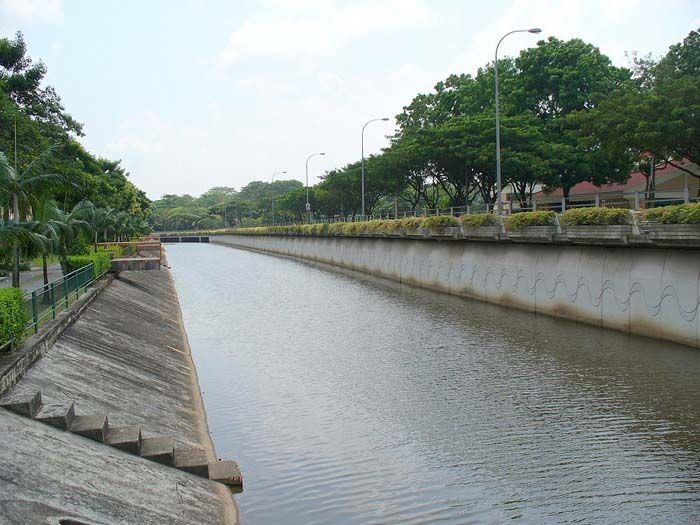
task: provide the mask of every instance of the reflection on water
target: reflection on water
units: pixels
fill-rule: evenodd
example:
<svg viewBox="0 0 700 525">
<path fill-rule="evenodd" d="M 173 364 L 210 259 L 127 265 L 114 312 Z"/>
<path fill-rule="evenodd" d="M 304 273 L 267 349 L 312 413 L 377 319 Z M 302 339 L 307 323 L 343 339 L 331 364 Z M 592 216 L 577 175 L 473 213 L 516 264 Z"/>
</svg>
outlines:
<svg viewBox="0 0 700 525">
<path fill-rule="evenodd" d="M 580 522 L 589 523 L 697 523 L 700 519 L 700 352 L 694 349 L 488 305 L 296 261 L 213 245 L 170 245 L 168 251 L 218 453 L 239 460 L 245 475 L 245 492 L 238 497 L 245 524 L 380 523 L 490 523 L 511 520 L 530 523 Z"/>
</svg>

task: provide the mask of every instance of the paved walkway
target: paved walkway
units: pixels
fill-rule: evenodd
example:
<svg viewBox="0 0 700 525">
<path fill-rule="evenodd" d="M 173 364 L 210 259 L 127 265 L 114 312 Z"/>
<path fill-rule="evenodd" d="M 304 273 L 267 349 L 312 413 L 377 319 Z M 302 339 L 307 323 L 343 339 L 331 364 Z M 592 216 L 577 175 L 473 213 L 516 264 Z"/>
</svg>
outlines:
<svg viewBox="0 0 700 525">
<path fill-rule="evenodd" d="M 34 268 L 28 271 L 20 272 L 20 287 L 26 291 L 30 291 L 40 287 L 43 285 L 43 273 L 42 268 Z M 63 275 L 61 267 L 59 263 L 53 263 L 48 265 L 48 273 L 49 281 L 53 281 L 61 278 Z M 6 277 L 0 277 L 0 288 L 9 288 L 11 285 L 11 274 Z"/>
</svg>

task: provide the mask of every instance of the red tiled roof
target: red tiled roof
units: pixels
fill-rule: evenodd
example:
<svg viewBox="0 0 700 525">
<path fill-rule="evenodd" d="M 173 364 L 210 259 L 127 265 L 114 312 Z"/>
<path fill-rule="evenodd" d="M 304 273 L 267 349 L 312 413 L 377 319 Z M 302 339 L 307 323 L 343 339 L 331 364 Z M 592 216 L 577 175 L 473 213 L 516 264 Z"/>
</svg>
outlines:
<svg viewBox="0 0 700 525">
<path fill-rule="evenodd" d="M 576 185 L 570 190 L 570 196 L 585 194 L 619 193 L 628 191 L 636 186 L 645 184 L 645 177 L 640 171 L 636 170 L 631 173 L 627 182 L 622 184 L 609 184 L 601 186 L 597 186 L 589 182 L 583 182 Z M 656 177 L 657 183 L 664 178 L 677 171 L 677 168 L 667 163 L 663 168 L 657 168 L 656 173 Z M 540 191 L 535 194 L 535 198 L 563 197 L 563 193 L 561 188 L 556 189 L 547 193 Z M 678 161 L 678 164 L 684 166 L 691 163 L 688 160 Z"/>
</svg>

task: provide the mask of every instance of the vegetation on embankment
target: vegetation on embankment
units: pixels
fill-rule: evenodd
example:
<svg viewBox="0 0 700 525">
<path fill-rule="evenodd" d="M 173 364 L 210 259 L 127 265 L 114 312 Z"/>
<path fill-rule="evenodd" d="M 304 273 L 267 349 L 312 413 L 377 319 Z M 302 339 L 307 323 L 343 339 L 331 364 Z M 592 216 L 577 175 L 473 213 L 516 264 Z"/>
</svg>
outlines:
<svg viewBox="0 0 700 525">
<path fill-rule="evenodd" d="M 66 274 L 84 267 L 90 264 L 93 264 L 93 273 L 95 280 L 111 268 L 111 253 L 100 249 L 99 251 L 91 253 L 87 255 L 71 256 L 67 257 L 67 263 Z"/>
<path fill-rule="evenodd" d="M 619 225 L 630 224 L 631 220 L 631 214 L 629 210 L 618 208 L 592 207 L 590 208 L 578 208 L 569 210 L 560 215 L 560 223 L 563 225 L 598 225 L 602 226 L 607 225 Z"/>
<path fill-rule="evenodd" d="M 675 205 L 649 209 L 644 212 L 643 219 L 649 222 L 667 224 L 700 224 L 700 203 Z"/>
<path fill-rule="evenodd" d="M 15 288 L 0 289 L 0 347 L 4 346 L 7 342 L 19 343 L 23 338 L 28 320 L 24 305 L 23 291 Z"/>
<path fill-rule="evenodd" d="M 506 221 L 506 227 L 510 230 L 514 230 L 516 231 L 529 226 L 550 226 L 555 225 L 556 215 L 554 211 L 535 211 L 531 212 L 527 212 L 517 213 L 509 216 Z"/>
</svg>

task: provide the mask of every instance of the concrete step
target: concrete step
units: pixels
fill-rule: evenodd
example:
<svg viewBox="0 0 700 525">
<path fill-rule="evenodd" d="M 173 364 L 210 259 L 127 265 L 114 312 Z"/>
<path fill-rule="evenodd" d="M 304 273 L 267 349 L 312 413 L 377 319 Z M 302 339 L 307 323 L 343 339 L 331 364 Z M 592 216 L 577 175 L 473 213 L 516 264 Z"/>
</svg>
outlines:
<svg viewBox="0 0 700 525">
<path fill-rule="evenodd" d="M 76 416 L 68 428 L 72 432 L 96 441 L 104 443 L 108 432 L 108 418 L 104 415 L 87 415 L 83 416 Z"/>
<path fill-rule="evenodd" d="M 74 402 L 66 402 L 64 403 L 53 403 L 43 404 L 39 411 L 35 414 L 35 419 L 42 422 L 64 430 L 68 429 L 75 419 Z"/>
<path fill-rule="evenodd" d="M 43 404 L 41 392 L 33 393 L 19 393 L 6 395 L 0 402 L 1 407 L 52 426 L 68 431 L 111 446 L 121 450 L 167 466 L 172 466 L 180 470 L 227 485 L 235 492 L 241 492 L 243 488 L 242 475 L 238 466 L 234 461 L 222 461 L 209 463 L 205 451 L 197 448 L 174 448 L 174 439 L 169 437 L 143 438 L 140 426 L 133 426 L 110 428 L 107 415 L 76 415 L 74 402 L 51 403 Z"/>
<path fill-rule="evenodd" d="M 173 466 L 174 460 L 174 439 L 167 437 L 158 437 L 156 438 L 147 438 L 142 440 L 141 457 L 169 466 Z"/>
<path fill-rule="evenodd" d="M 174 466 L 179 469 L 205 478 L 209 478 L 209 465 L 207 456 L 204 450 L 196 448 L 177 448 L 174 452 Z"/>
<path fill-rule="evenodd" d="M 28 417 L 33 418 L 42 405 L 42 401 L 41 392 L 37 392 L 30 393 L 18 393 L 5 396 L 0 403 L 0 406 L 21 415 Z"/>
<path fill-rule="evenodd" d="M 140 455 L 142 446 L 142 441 L 141 428 L 138 426 L 131 426 L 125 427 L 110 428 L 106 438 L 105 443 L 111 446 L 135 455 Z"/>
<path fill-rule="evenodd" d="M 233 461 L 227 460 L 209 464 L 209 479 L 227 485 L 237 492 L 242 492 L 243 488 L 242 474 L 241 473 L 238 464 Z"/>
</svg>

